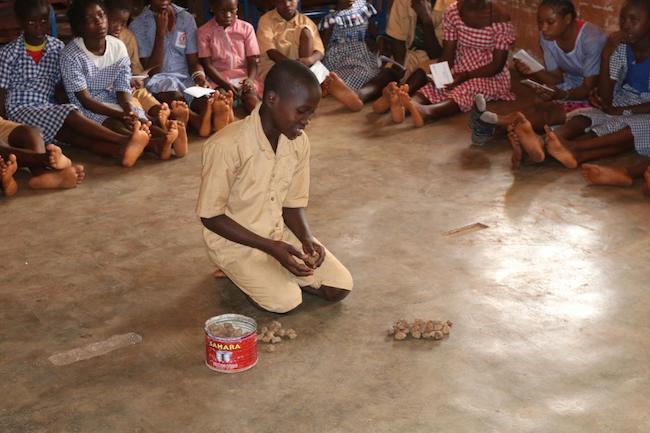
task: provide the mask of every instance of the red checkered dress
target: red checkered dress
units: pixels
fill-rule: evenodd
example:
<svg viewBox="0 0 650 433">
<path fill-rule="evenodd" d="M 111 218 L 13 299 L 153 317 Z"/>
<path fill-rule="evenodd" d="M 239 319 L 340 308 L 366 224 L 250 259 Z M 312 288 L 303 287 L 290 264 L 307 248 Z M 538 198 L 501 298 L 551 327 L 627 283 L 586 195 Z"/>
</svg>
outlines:
<svg viewBox="0 0 650 433">
<path fill-rule="evenodd" d="M 443 22 L 444 39 L 450 41 L 458 41 L 452 73 L 456 73 L 474 70 L 491 63 L 494 50 L 508 50 L 514 41 L 514 28 L 511 22 L 504 22 L 494 23 L 490 26 L 480 29 L 469 27 L 462 21 L 458 9 L 458 3 L 454 3 L 446 11 Z M 481 93 L 489 100 L 515 100 L 510 88 L 510 73 L 506 64 L 501 72 L 491 77 L 477 78 L 466 81 L 450 91 L 443 89 L 436 89 L 432 82 L 418 91 L 433 104 L 449 99 L 457 103 L 463 112 L 470 111 L 476 94 Z"/>
</svg>

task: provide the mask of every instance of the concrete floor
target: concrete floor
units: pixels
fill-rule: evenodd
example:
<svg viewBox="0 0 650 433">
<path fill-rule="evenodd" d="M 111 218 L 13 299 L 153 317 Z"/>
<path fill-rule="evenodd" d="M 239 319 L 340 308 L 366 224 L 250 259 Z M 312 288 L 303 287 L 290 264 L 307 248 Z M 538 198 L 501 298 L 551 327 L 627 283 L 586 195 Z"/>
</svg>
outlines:
<svg viewBox="0 0 650 433">
<path fill-rule="evenodd" d="M 626 432 L 650 432 L 650 293 L 646 282 L 650 271 L 649 203 L 638 189 L 587 187 L 579 174 L 552 163 L 510 171 L 508 146 L 503 139 L 485 148 L 470 148 L 465 115 L 415 130 L 369 113 L 348 114 L 326 99 L 308 132 L 312 142 L 312 193 L 309 214 L 314 231 L 349 268 L 356 279 L 355 292 L 341 304 L 329 305 L 308 295 L 300 309 L 280 319 L 300 332 L 298 340 L 282 343 L 273 354 L 261 353 L 257 367 L 238 375 L 222 375 L 204 367 L 202 323 L 209 317 L 229 311 L 249 315 L 264 323 L 276 317 L 253 309 L 230 282 L 213 280 L 194 207 L 199 179 L 200 143 L 195 141 L 187 158 L 163 163 L 147 157 L 130 170 L 121 169 L 111 161 L 73 150 L 69 153 L 87 166 L 87 182 L 73 191 L 29 192 L 21 174 L 19 196 L 0 200 L 2 272 L 0 284 L 0 432 L 150 432 L 154 433 L 307 432 Z M 395 319 L 453 319 L 452 337 L 442 342 L 388 340 L 384 332 Z M 131 331 L 141 335 L 144 343 L 57 368 L 47 360 L 51 355 Z M 490 228 L 450 238 L 445 231 L 479 221 Z"/>
</svg>

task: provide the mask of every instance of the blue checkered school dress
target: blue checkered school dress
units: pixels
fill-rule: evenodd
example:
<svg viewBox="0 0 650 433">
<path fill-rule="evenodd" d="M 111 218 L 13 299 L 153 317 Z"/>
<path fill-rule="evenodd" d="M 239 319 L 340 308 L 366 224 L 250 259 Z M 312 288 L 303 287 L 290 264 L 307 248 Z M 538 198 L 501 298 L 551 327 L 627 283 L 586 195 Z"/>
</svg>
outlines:
<svg viewBox="0 0 650 433">
<path fill-rule="evenodd" d="M 101 124 L 109 117 L 95 113 L 82 106 L 74 93 L 87 90 L 92 98 L 104 104 L 118 105 L 117 92 L 124 92 L 131 93 L 131 69 L 128 55 L 121 57 L 112 64 L 101 69 L 96 66 L 74 39 L 62 51 L 60 61 L 61 73 L 66 92 L 71 102 L 87 117 Z M 134 111 L 140 119 L 147 120 L 146 115 L 142 109 L 133 106 Z"/>
<path fill-rule="evenodd" d="M 64 44 L 57 39 L 47 36 L 44 54 L 38 64 L 27 53 L 23 35 L 0 49 L 0 87 L 7 91 L 5 106 L 8 119 L 18 123 L 34 126 L 40 128 L 46 142 L 52 142 L 63 125 L 66 118 L 76 107 L 71 104 L 58 105 L 55 100 L 55 89 L 61 80 L 59 65 L 59 57 Z"/>
<path fill-rule="evenodd" d="M 570 117 L 583 116 L 591 120 L 590 131 L 599 136 L 610 134 L 629 127 L 634 138 L 635 149 L 640 155 L 650 156 L 650 114 L 618 115 L 609 115 L 595 108 L 579 109 L 571 113 Z M 610 58 L 610 78 L 616 81 L 612 103 L 613 107 L 622 107 L 638 105 L 650 102 L 650 72 L 645 80 L 648 84 L 642 89 L 636 89 L 627 82 L 630 65 L 634 60 L 631 51 L 631 47 L 627 44 L 620 44 Z M 650 71 L 650 58 L 640 65 Z"/>
<path fill-rule="evenodd" d="M 365 0 L 356 0 L 350 9 L 337 11 L 333 10 L 319 22 L 319 27 L 321 31 L 328 28 L 333 28 L 327 47 L 325 55 L 322 62 L 330 71 L 335 72 L 352 90 L 358 90 L 380 72 L 377 55 L 370 51 L 365 41 L 369 17 L 377 13 L 374 7 Z"/>
</svg>

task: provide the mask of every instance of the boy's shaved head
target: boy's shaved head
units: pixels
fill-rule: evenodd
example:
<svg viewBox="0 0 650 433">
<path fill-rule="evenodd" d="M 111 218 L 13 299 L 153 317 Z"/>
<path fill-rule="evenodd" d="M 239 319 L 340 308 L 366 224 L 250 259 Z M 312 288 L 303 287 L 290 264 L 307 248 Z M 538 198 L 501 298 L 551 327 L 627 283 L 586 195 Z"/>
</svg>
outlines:
<svg viewBox="0 0 650 433">
<path fill-rule="evenodd" d="M 266 76 L 264 83 L 264 97 L 269 92 L 274 92 L 282 97 L 290 93 L 294 93 L 298 89 L 310 91 L 313 89 L 320 89 L 320 85 L 315 75 L 305 65 L 293 60 L 285 60 L 274 65 Z"/>
</svg>

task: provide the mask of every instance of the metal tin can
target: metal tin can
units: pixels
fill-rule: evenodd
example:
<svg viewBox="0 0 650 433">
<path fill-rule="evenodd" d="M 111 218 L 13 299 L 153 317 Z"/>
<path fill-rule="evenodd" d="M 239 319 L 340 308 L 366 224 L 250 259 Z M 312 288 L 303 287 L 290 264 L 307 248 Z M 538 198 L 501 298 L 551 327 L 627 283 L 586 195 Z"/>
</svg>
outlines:
<svg viewBox="0 0 650 433">
<path fill-rule="evenodd" d="M 206 364 L 212 370 L 224 373 L 234 373 L 244 371 L 253 367 L 257 362 L 257 325 L 254 319 L 246 316 L 235 314 L 225 314 L 210 318 L 204 324 L 205 340 Z M 225 337 L 214 335 L 210 332 L 210 328 L 219 325 L 225 325 L 229 324 L 242 331 L 242 335 L 235 337 Z"/>
</svg>

